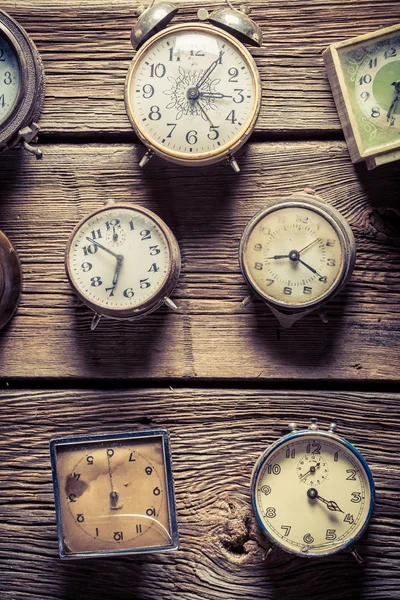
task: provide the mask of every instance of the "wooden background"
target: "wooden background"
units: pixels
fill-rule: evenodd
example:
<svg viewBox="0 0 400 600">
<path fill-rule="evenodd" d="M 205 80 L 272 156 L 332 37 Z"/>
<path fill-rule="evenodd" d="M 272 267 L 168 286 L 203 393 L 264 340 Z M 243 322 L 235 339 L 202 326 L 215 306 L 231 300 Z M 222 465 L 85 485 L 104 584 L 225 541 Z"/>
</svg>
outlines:
<svg viewBox="0 0 400 600">
<path fill-rule="evenodd" d="M 399 163 L 368 171 L 350 163 L 320 54 L 328 44 L 400 22 L 400 3 L 396 0 L 289 0 L 253 0 L 251 15 L 264 30 L 264 47 L 252 50 L 263 80 L 263 105 L 254 135 L 238 156 L 242 171 L 237 176 L 226 165 L 188 170 L 154 159 L 144 171 L 136 166 L 144 151 L 130 128 L 123 102 L 124 78 L 133 55 L 129 40 L 134 5 L 129 0 L 4 0 L 1 5 L 29 31 L 43 58 L 47 79 L 46 102 L 41 121 L 42 163 L 18 150 L 0 156 L 0 228 L 9 236 L 21 256 L 25 288 L 17 315 L 0 336 L 0 600 L 153 600 L 343 599 L 399 599 L 399 483 L 399 417 L 400 242 Z M 125 431 L 149 427 L 166 427 L 170 430 L 181 541 L 180 551 L 163 555 L 63 562 L 58 557 L 48 442 L 51 437 Z M 332 419 L 338 422 L 338 431 L 356 445 L 370 463 L 377 487 L 377 507 L 367 534 L 357 547 L 365 560 L 360 567 L 348 554 L 312 563 L 277 551 L 266 561 L 262 560 L 267 544 L 256 527 L 248 499 L 251 468 L 263 449 L 283 433 L 286 423 L 295 420 L 305 427 L 313 415 L 326 427 Z M 266 202 L 309 185 L 345 215 L 354 230 L 358 251 L 356 267 L 347 289 L 327 306 L 328 325 L 313 313 L 286 331 L 259 301 L 243 302 L 248 294 L 237 261 L 238 242 L 247 220 Z M 91 313 L 80 305 L 70 290 L 63 267 L 65 244 L 77 220 L 110 199 L 139 202 L 161 215 L 175 232 L 182 250 L 183 270 L 174 298 L 179 307 L 178 314 L 163 309 L 137 324 L 121 324 L 103 320 L 95 332 L 90 332 Z M 185 2 L 175 22 L 193 19 L 200 5 Z"/>
</svg>

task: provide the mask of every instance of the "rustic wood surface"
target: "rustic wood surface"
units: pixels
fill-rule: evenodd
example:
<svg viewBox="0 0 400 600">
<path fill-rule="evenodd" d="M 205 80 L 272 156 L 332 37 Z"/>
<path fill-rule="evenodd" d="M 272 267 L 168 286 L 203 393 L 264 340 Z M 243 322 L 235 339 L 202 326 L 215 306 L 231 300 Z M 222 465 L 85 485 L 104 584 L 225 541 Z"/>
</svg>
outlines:
<svg viewBox="0 0 400 600">
<path fill-rule="evenodd" d="M 124 78 L 133 53 L 129 41 L 134 5 L 126 0 L 16 0 L 5 0 L 1 5 L 28 30 L 42 54 L 47 76 L 46 102 L 41 122 L 42 163 L 18 150 L 0 156 L 0 227 L 10 238 L 21 256 L 25 286 L 17 315 L 0 336 L 0 600 L 216 600 L 257 599 L 392 600 L 399 598 L 400 400 L 399 394 L 400 252 L 399 162 L 367 173 L 365 165 L 351 166 L 320 53 L 331 43 L 400 22 L 400 3 L 396 0 L 252 1 L 252 16 L 264 30 L 264 46 L 253 51 L 263 82 L 263 105 L 256 132 L 238 156 L 243 171 L 237 176 L 224 165 L 201 169 L 185 169 L 154 159 L 144 171 L 136 165 L 145 150 L 136 142 L 123 107 Z M 48 441 L 53 437 L 125 431 L 163 426 L 170 430 L 181 547 L 171 554 L 63 562 L 58 557 Z M 371 465 L 377 488 L 377 506 L 368 531 L 358 545 L 363 566 L 345 554 L 315 562 L 298 559 L 276 551 L 264 562 L 266 543 L 256 526 L 250 507 L 249 484 L 252 466 L 262 450 L 281 435 L 290 420 L 305 426 L 314 415 L 326 428 L 332 419 L 338 422 L 340 433 L 356 445 Z M 284 331 L 260 301 L 247 301 L 248 291 L 240 273 L 236 252 L 245 223 L 268 201 L 299 190 L 309 185 L 343 213 L 355 232 L 358 253 L 355 271 L 345 291 L 327 306 L 328 325 L 313 314 Z M 182 251 L 183 271 L 174 296 L 179 313 L 163 309 L 137 324 L 120 324 L 104 320 L 90 333 L 91 312 L 79 304 L 68 285 L 63 265 L 66 242 L 77 220 L 109 199 L 138 202 L 160 214 L 176 234 Z M 177 21 L 193 20 L 199 7 L 219 4 L 184 2 Z"/>
<path fill-rule="evenodd" d="M 193 600 L 272 599 L 381 599 L 398 598 L 399 572 L 394 569 L 399 557 L 399 506 L 400 464 L 398 449 L 400 396 L 396 394 L 292 392 L 224 389 L 212 390 L 174 389 L 167 386 L 160 389 L 108 391 L 3 391 L 1 421 L 4 431 L 0 448 L 0 499 L 3 521 L 0 542 L 0 595 L 3 600 L 22 600 L 28 598 L 75 600 L 109 599 L 118 600 L 160 598 Z M 57 543 L 48 439 L 78 433 L 82 434 L 116 432 L 148 427 L 167 427 L 170 433 L 181 547 L 171 554 L 68 562 L 57 560 Z M 340 434 L 351 440 L 365 456 L 372 469 L 377 489 L 377 504 L 367 534 L 357 546 L 366 561 L 361 566 L 348 554 L 313 562 L 276 551 L 266 561 L 262 560 L 268 544 L 256 526 L 250 505 L 249 484 L 252 467 L 262 450 L 283 433 L 285 425 L 294 418 L 304 427 L 311 417 L 324 412 L 324 422 L 319 424 L 326 429 L 331 419 L 337 421 Z"/>
</svg>

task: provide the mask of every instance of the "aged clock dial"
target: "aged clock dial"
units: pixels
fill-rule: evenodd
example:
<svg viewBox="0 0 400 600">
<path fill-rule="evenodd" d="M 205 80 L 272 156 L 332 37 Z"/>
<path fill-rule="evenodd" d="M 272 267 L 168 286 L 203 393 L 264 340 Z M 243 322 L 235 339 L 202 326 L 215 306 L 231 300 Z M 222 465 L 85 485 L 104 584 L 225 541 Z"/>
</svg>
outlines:
<svg viewBox="0 0 400 600">
<path fill-rule="evenodd" d="M 15 50 L 0 30 L 0 80 L 1 84 L 0 89 L 0 126 L 9 118 L 15 107 L 19 98 L 21 90 L 21 72 L 18 57 Z"/>
<path fill-rule="evenodd" d="M 61 556 L 95 556 L 105 554 L 154 551 L 177 548 L 177 534 L 171 470 L 167 432 L 162 430 L 85 438 L 71 438 L 52 440 L 51 448 Z"/>
<path fill-rule="evenodd" d="M 112 204 L 96 211 L 79 223 L 72 235 L 67 248 L 66 257 L 66 268 L 69 279 L 74 289 L 81 299 L 98 314 L 114 318 L 134 318 L 155 310 L 164 302 L 172 304 L 168 297 L 176 285 L 180 269 L 180 257 L 179 248 L 172 233 L 164 222 L 152 212 L 136 205 L 120 204 Z"/>
<path fill-rule="evenodd" d="M 362 535 L 370 519 L 374 505 L 374 485 L 371 471 L 361 454 L 348 442 L 334 433 L 335 426 L 331 425 L 331 432 L 323 432 L 317 428 L 314 420 L 308 430 L 292 433 L 278 440 L 261 455 L 254 468 L 252 479 L 252 500 L 255 513 L 263 531 L 273 543 L 288 552 L 307 557 L 317 557 L 333 554 L 349 547 Z"/>
<path fill-rule="evenodd" d="M 235 151 L 245 142 L 252 130 L 259 112 L 261 95 L 259 77 L 253 58 L 244 46 L 231 35 L 211 25 L 186 24 L 173 26 L 155 35 L 140 49 L 131 66 L 126 82 L 126 103 L 128 114 L 134 127 L 142 141 L 157 154 L 171 161 L 191 165 L 199 165 L 218 161 Z"/>
</svg>

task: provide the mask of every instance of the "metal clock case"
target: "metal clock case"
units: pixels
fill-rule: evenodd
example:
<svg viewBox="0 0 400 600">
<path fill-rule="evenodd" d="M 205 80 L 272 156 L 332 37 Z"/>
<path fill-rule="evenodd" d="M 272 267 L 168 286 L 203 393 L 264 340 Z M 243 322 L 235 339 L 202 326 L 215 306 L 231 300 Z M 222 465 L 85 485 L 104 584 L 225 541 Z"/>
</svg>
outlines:
<svg viewBox="0 0 400 600">
<path fill-rule="evenodd" d="M 211 164 L 227 159 L 237 173 L 240 169 L 233 155 L 246 141 L 254 128 L 260 110 L 261 100 L 261 87 L 259 74 L 253 58 L 243 43 L 261 46 L 262 40 L 261 30 L 248 16 L 232 7 L 217 10 L 210 14 L 206 9 L 200 9 L 198 15 L 201 22 L 175 25 L 165 29 L 178 10 L 172 3 L 162 2 L 148 8 L 142 14 L 132 32 L 132 44 L 138 51 L 129 69 L 125 89 L 126 110 L 136 134 L 149 149 L 139 165 L 143 167 L 154 154 L 174 163 L 189 166 L 199 166 Z"/>
<path fill-rule="evenodd" d="M 368 169 L 396 160 L 400 159 L 400 24 L 371 33 L 331 45 L 323 55 L 334 98 L 348 146 L 352 162 L 366 161 Z"/>
<path fill-rule="evenodd" d="M 164 303 L 176 311 L 176 306 L 169 297 L 175 287 L 179 277 L 181 264 L 179 247 L 175 237 L 164 221 L 153 212 L 140 206 L 132 204 L 110 202 L 83 219 L 75 228 L 67 245 L 65 263 L 67 275 L 71 285 L 77 295 L 95 314 L 91 328 L 94 329 L 102 316 L 115 319 L 137 320 L 156 310 Z"/>
<path fill-rule="evenodd" d="M 364 532 L 372 515 L 375 501 L 375 489 L 371 470 L 363 457 L 355 447 L 335 433 L 336 425 L 332 423 L 328 431 L 321 431 L 313 418 L 307 430 L 298 431 L 295 424 L 289 425 L 293 432 L 275 441 L 260 457 L 254 467 L 251 480 L 251 501 L 257 520 L 263 532 L 273 545 L 298 556 L 317 558 L 332 555 L 344 550 L 350 550 L 358 562 L 363 562 L 356 550 L 351 548 Z"/>
<path fill-rule="evenodd" d="M 14 314 L 18 306 L 21 294 L 22 280 L 22 274 L 19 260 L 14 248 L 4 233 L 0 232 L 0 330 L 7 324 Z"/>
<path fill-rule="evenodd" d="M 39 128 L 36 122 L 42 110 L 44 99 L 45 85 L 43 65 L 35 45 L 26 32 L 17 22 L 4 12 L 0 10 L 0 79 L 1 83 L 0 92 L 0 152 L 21 144 L 27 150 L 35 155 L 38 159 L 42 158 L 42 153 L 39 149 L 30 143 L 35 142 Z"/>
<path fill-rule="evenodd" d="M 65 558 L 84 558 L 174 550 L 178 547 L 178 534 L 168 433 L 164 429 L 117 434 L 53 439 L 50 444 L 60 557 Z"/>
<path fill-rule="evenodd" d="M 271 203 L 256 214 L 246 226 L 239 246 L 239 261 L 244 278 L 257 295 L 265 302 L 283 327 L 289 327 L 299 319 L 314 310 L 319 309 L 342 289 L 350 277 L 354 268 L 356 251 L 354 237 L 349 225 L 341 214 L 311 190 L 304 191 Z M 323 320 L 327 318 L 321 313 Z"/>
</svg>

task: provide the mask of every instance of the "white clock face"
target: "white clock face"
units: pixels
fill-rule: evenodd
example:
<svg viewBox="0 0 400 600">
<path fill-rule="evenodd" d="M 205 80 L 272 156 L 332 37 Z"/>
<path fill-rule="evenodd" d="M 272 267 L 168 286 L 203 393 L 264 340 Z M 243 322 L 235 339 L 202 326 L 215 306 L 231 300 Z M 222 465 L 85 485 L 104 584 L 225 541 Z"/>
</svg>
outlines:
<svg viewBox="0 0 400 600">
<path fill-rule="evenodd" d="M 160 289 L 169 273 L 171 262 L 168 241 L 159 224 L 147 215 L 136 210 L 125 207 L 112 207 L 96 214 L 83 223 L 73 237 L 67 259 L 70 278 L 80 294 L 90 302 L 107 309 L 125 310 L 137 307 L 150 300 Z"/>
<path fill-rule="evenodd" d="M 318 212 L 301 206 L 295 207 L 279 208 L 268 213 L 258 220 L 251 231 L 244 249 L 243 266 L 249 281 L 263 297 L 284 306 L 305 306 L 323 298 L 333 290 L 343 270 L 343 248 L 338 232 L 328 220 Z"/>
<path fill-rule="evenodd" d="M 173 27 L 157 37 L 138 54 L 128 78 L 127 89 L 127 104 L 131 119 L 142 137 L 146 138 L 157 149 L 174 157 L 188 160 L 199 159 L 223 153 L 248 131 L 257 116 L 259 101 L 259 91 L 256 81 L 254 61 L 245 48 L 240 48 L 227 34 L 197 26 L 191 26 L 175 31 Z"/>
<path fill-rule="evenodd" d="M 310 433 L 309 435 L 297 436 L 279 446 L 266 457 L 255 483 L 254 500 L 260 522 L 271 538 L 288 551 L 302 555 L 315 556 L 332 553 L 341 549 L 360 533 L 370 516 L 371 500 L 371 488 L 365 468 L 357 456 L 346 445 L 329 437 Z"/>
<path fill-rule="evenodd" d="M 19 62 L 17 55 L 15 51 L 5 36 L 0 33 L 0 126 L 9 118 L 15 107 L 19 97 L 21 84 L 21 74 Z"/>
</svg>

